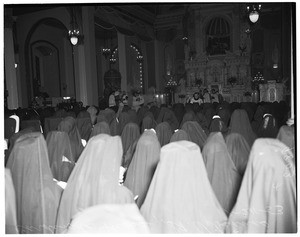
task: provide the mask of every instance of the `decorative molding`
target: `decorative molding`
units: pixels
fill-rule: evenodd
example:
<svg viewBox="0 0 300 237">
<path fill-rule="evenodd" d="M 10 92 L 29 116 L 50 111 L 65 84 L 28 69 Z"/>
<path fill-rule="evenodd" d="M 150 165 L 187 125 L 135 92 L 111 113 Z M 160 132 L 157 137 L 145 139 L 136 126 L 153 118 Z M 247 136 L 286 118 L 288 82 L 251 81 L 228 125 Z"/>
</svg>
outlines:
<svg viewBox="0 0 300 237">
<path fill-rule="evenodd" d="M 177 29 L 177 28 L 181 29 L 182 27 L 182 20 L 184 13 L 184 12 L 180 13 L 176 13 L 164 15 L 161 15 L 157 16 L 155 21 L 154 26 L 155 30 L 162 30 L 168 28 L 173 28 Z"/>
</svg>

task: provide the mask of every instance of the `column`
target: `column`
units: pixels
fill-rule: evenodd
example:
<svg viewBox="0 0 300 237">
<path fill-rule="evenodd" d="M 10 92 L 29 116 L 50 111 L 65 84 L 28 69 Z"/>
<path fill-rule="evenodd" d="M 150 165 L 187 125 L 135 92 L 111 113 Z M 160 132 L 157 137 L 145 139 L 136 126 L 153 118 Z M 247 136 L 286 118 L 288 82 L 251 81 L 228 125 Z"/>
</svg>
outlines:
<svg viewBox="0 0 300 237">
<path fill-rule="evenodd" d="M 162 88 L 161 84 L 162 84 L 161 80 L 164 73 L 162 69 L 161 71 L 161 67 L 164 65 L 162 61 L 161 61 L 163 58 L 163 53 L 160 41 L 154 40 L 154 44 L 155 58 L 155 72 L 156 90 L 160 92 L 161 92 L 163 88 Z"/>
<path fill-rule="evenodd" d="M 85 53 L 84 46 L 82 45 L 76 45 L 78 46 L 73 46 L 74 54 L 74 63 L 75 83 L 75 89 L 76 101 L 80 101 L 83 103 L 83 107 L 84 106 L 88 105 L 88 100 L 87 81 L 86 75 L 85 58 Z"/>
<path fill-rule="evenodd" d="M 5 76 L 6 84 L 8 92 L 8 108 L 11 109 L 15 109 L 19 107 L 18 94 L 17 77 L 15 65 L 14 45 L 13 38 L 12 24 L 12 20 L 10 16 L 5 19 L 4 40 L 5 70 Z"/>
<path fill-rule="evenodd" d="M 237 14 L 233 14 L 232 24 L 232 28 L 231 30 L 233 31 L 232 38 L 232 50 L 233 52 L 238 54 L 239 52 L 239 39 L 240 33 L 239 24 L 240 20 L 239 22 L 239 16 Z"/>
<path fill-rule="evenodd" d="M 96 65 L 95 36 L 94 10 L 94 6 L 89 6 L 87 7 L 82 7 L 83 32 L 84 36 L 84 46 L 86 75 L 87 84 L 86 84 L 88 103 L 88 105 L 98 105 L 98 90 L 97 69 Z"/>
<path fill-rule="evenodd" d="M 146 94 L 149 88 L 148 77 L 148 58 L 147 53 L 146 42 L 145 44 L 142 40 L 141 45 L 141 49 L 143 56 L 143 73 L 144 89 L 144 93 Z"/>
<path fill-rule="evenodd" d="M 98 84 L 99 96 L 104 96 L 104 91 L 105 87 L 104 80 L 104 75 L 107 70 L 109 70 L 109 58 L 105 59 L 101 52 L 101 54 L 97 56 L 99 57 L 98 63 L 100 68 L 98 68 Z"/>
<path fill-rule="evenodd" d="M 96 63 L 95 40 L 94 19 L 93 15 L 94 7 L 82 7 L 82 33 L 84 37 L 84 42 L 79 42 L 77 46 L 73 46 L 74 53 L 75 85 L 76 96 L 76 100 L 82 102 L 83 106 L 92 105 L 98 105 L 98 91 Z"/>
<path fill-rule="evenodd" d="M 201 15 L 200 10 L 196 10 L 195 13 L 195 48 L 198 56 L 203 54 L 203 50 L 204 46 L 203 46 L 205 42 L 204 41 L 205 35 L 204 37 L 202 32 L 203 24 L 203 17 Z M 191 40 L 190 38 L 189 40 Z"/>
<path fill-rule="evenodd" d="M 119 71 L 121 75 L 121 90 L 123 91 L 127 91 L 127 75 L 126 58 L 126 36 L 118 32 L 118 36 L 117 34 L 118 40 L 118 47 L 119 65 Z"/>
<path fill-rule="evenodd" d="M 76 76 L 72 73 L 74 72 L 73 67 L 73 55 L 71 54 L 72 52 L 72 45 L 68 39 L 66 37 L 64 40 L 63 38 L 64 54 L 64 58 L 65 72 L 64 77 L 66 78 L 62 78 L 62 84 L 63 82 L 62 89 L 62 94 L 63 96 L 67 96 L 76 97 L 75 94 L 75 83 L 74 76 Z"/>
<path fill-rule="evenodd" d="M 292 4 L 291 7 L 290 12 L 291 30 L 290 34 L 291 40 L 291 69 L 290 67 L 291 73 L 290 71 L 291 79 L 290 77 L 291 83 L 291 91 L 290 96 L 291 96 L 290 100 L 291 100 L 290 104 L 291 110 L 291 115 L 287 122 L 287 125 L 291 126 L 294 125 L 294 62 L 294 55 L 293 50 L 294 46 L 293 41 L 294 34 L 293 36 L 294 31 L 293 22 L 293 13 Z"/>
</svg>

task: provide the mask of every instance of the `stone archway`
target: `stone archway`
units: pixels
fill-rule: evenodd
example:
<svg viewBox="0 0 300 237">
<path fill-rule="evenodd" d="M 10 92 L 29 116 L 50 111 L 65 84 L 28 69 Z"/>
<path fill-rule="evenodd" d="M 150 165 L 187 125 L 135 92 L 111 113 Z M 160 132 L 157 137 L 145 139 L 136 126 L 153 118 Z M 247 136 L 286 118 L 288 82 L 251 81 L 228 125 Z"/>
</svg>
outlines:
<svg viewBox="0 0 300 237">
<path fill-rule="evenodd" d="M 31 49 L 31 60 L 33 80 L 32 79 L 33 89 L 33 94 L 38 95 L 42 93 L 46 93 L 51 97 L 61 97 L 62 93 L 60 73 L 60 68 L 59 51 L 57 47 L 51 43 L 47 41 L 35 41 L 30 45 Z"/>
<path fill-rule="evenodd" d="M 46 17 L 48 18 L 43 18 L 34 23 L 30 29 L 27 35 L 24 46 L 25 69 L 26 82 L 27 90 L 27 97 L 29 104 L 34 95 L 35 96 L 36 89 L 34 89 L 33 76 L 32 51 L 31 53 L 32 45 L 33 41 L 47 41 L 57 48 L 59 54 L 59 50 L 63 47 L 59 47 L 52 42 L 49 42 L 52 40 L 47 39 L 47 35 L 45 34 L 40 34 L 40 36 L 33 39 L 33 37 L 37 31 L 38 30 L 42 27 L 46 27 L 53 30 L 52 34 L 56 37 L 58 37 L 58 35 L 62 35 L 59 39 L 62 41 L 63 35 L 66 35 L 67 29 L 67 28 L 59 19 L 50 17 Z M 69 53 L 71 56 L 72 52 L 71 45 L 69 48 L 70 52 Z M 60 32 L 60 34 L 53 34 L 53 32 Z"/>
</svg>

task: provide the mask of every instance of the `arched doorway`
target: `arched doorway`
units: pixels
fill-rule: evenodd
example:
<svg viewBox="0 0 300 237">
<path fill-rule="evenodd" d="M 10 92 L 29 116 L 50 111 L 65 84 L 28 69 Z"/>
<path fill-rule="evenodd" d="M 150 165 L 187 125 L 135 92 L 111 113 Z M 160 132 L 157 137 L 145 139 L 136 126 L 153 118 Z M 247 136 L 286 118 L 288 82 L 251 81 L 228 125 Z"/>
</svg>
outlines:
<svg viewBox="0 0 300 237">
<path fill-rule="evenodd" d="M 68 39 L 67 34 L 68 31 L 65 25 L 57 19 L 53 18 L 45 18 L 38 21 L 33 25 L 28 34 L 25 43 L 25 59 L 27 88 L 28 102 L 30 103 L 33 97 L 39 95 L 40 92 L 46 92 L 50 97 L 75 96 L 74 85 L 74 78 L 72 58 L 72 47 Z"/>
<path fill-rule="evenodd" d="M 50 43 L 46 41 L 38 41 L 31 44 L 31 60 L 33 80 L 32 79 L 33 89 L 33 95 L 39 95 L 39 93 L 45 93 L 52 97 L 62 97 L 61 84 L 60 72 L 59 53 L 57 47 Z"/>
<path fill-rule="evenodd" d="M 128 62 L 127 63 L 127 90 L 129 90 L 133 89 L 142 91 L 144 94 L 145 90 L 144 70 L 144 66 L 143 55 L 142 50 L 135 43 L 131 43 L 130 46 L 130 50 L 127 50 L 128 55 L 127 58 Z M 118 56 L 118 47 L 115 47 L 112 51 L 110 59 L 111 64 L 113 64 L 112 68 L 118 68 L 119 59 Z"/>
</svg>

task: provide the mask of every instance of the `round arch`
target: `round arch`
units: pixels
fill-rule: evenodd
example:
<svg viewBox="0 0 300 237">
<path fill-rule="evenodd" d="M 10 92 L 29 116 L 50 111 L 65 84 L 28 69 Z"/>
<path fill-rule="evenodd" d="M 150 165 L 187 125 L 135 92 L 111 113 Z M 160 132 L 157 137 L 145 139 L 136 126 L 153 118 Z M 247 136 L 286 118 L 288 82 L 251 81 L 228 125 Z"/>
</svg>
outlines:
<svg viewBox="0 0 300 237">
<path fill-rule="evenodd" d="M 130 44 L 130 49 L 132 49 L 132 52 L 135 53 L 136 59 L 135 59 L 137 64 L 138 64 L 137 74 L 139 75 L 139 79 L 138 83 L 139 87 L 135 89 L 139 89 L 144 92 L 145 92 L 145 83 L 144 69 L 145 71 L 144 64 L 144 58 L 141 48 L 134 43 L 132 41 Z M 118 60 L 118 46 L 115 46 L 112 51 L 110 59 L 114 63 L 116 63 Z M 134 82 L 133 85 L 134 87 Z"/>
<path fill-rule="evenodd" d="M 141 50 L 139 46 L 138 47 L 135 43 L 131 43 L 130 45 L 130 49 L 131 48 L 135 51 L 136 55 L 136 60 L 138 64 L 139 68 L 138 70 L 139 74 L 139 83 L 140 89 L 144 92 L 145 87 L 144 76 L 144 70 L 143 55 Z"/>
<path fill-rule="evenodd" d="M 56 22 L 66 30 L 66 34 L 68 30 L 66 25 L 60 20 L 56 18 L 51 17 L 47 17 L 38 20 L 34 23 L 28 32 L 26 38 L 24 45 L 24 49 L 25 67 L 25 75 L 27 88 L 27 94 L 28 104 L 30 104 L 31 98 L 33 94 L 33 89 L 32 80 L 30 77 L 30 71 L 31 73 L 30 66 L 30 41 L 33 34 L 39 26 L 45 22 L 50 21 L 54 21 Z"/>
<path fill-rule="evenodd" d="M 222 19 L 226 22 L 228 23 L 230 32 L 229 37 L 230 35 L 230 51 L 234 50 L 233 49 L 233 26 L 232 19 L 228 16 L 224 14 L 214 14 L 214 15 L 206 17 L 203 22 L 202 35 L 204 35 L 204 42 L 203 49 L 204 51 L 208 50 L 206 48 L 208 43 L 207 34 L 207 28 L 210 23 L 213 19 L 221 18 Z"/>
<path fill-rule="evenodd" d="M 30 57 L 32 61 L 31 66 L 31 72 L 34 73 L 34 65 L 33 67 L 34 54 L 33 50 L 36 48 L 37 48 L 40 46 L 49 48 L 56 53 L 56 57 L 57 65 L 58 72 L 60 72 L 60 64 L 59 49 L 52 43 L 46 40 L 38 40 L 36 41 L 35 41 L 30 44 Z M 59 96 L 62 96 L 61 85 L 61 80 L 60 73 L 58 73 L 58 75 L 57 80 L 52 81 L 51 83 L 55 83 L 55 81 L 58 82 L 58 88 Z M 33 89 L 34 87 L 34 82 L 32 82 L 33 84 Z"/>
<path fill-rule="evenodd" d="M 207 24 L 214 18 L 222 18 L 228 22 L 231 30 L 233 27 L 232 19 L 227 15 L 223 14 L 215 14 L 213 15 L 208 16 L 204 19 L 203 24 L 202 34 L 203 34 L 207 33 L 205 32 L 206 30 Z"/>
</svg>

